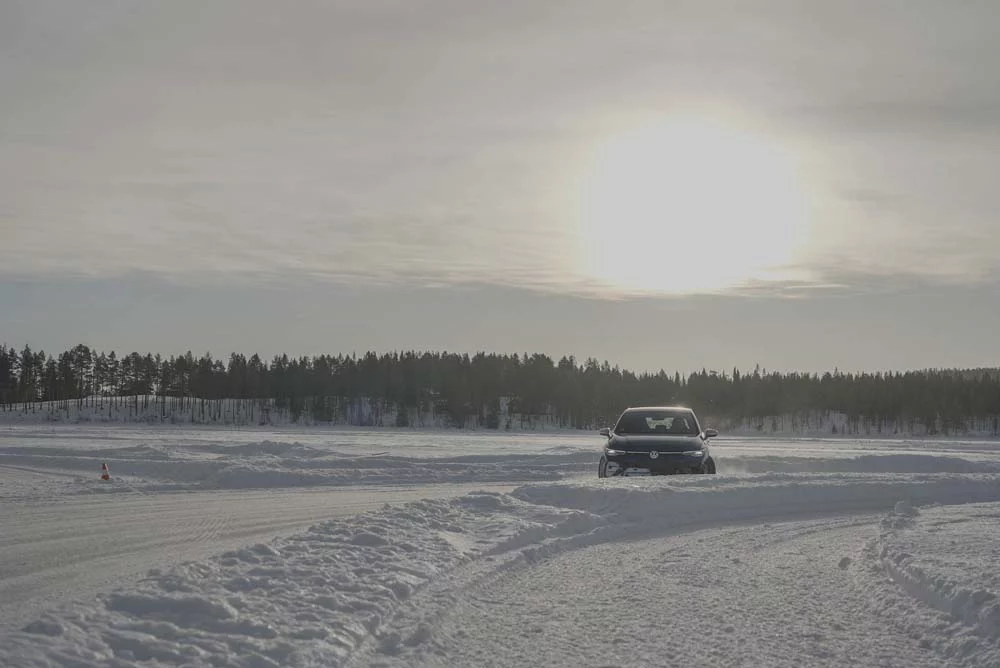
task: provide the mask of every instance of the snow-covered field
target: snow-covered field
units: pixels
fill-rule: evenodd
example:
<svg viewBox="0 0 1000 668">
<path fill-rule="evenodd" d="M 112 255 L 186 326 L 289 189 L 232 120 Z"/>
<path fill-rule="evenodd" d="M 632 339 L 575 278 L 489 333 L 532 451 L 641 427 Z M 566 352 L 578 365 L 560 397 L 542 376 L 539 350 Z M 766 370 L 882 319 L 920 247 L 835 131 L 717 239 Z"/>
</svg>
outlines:
<svg viewBox="0 0 1000 668">
<path fill-rule="evenodd" d="M 596 480 L 599 437 L 578 432 L 531 434 L 315 429 L 255 430 L 34 425 L 0 428 L 0 666 L 518 666 L 523 665 L 1000 666 L 1000 442 L 719 439 L 714 450 L 721 475 Z M 101 462 L 109 463 L 112 481 L 99 480 Z"/>
</svg>

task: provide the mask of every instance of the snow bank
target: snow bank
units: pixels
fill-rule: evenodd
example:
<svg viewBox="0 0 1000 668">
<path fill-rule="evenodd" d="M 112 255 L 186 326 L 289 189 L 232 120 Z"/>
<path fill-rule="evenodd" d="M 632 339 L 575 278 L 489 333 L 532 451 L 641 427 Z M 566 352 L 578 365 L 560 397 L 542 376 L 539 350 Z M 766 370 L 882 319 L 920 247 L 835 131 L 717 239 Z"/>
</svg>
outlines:
<svg viewBox="0 0 1000 668">
<path fill-rule="evenodd" d="M 717 418 L 708 414 L 702 416 L 703 424 L 710 424 L 728 435 L 752 436 L 773 435 L 826 437 L 833 435 L 893 439 L 902 436 L 935 438 L 944 435 L 992 439 L 1000 438 L 1000 415 L 992 415 L 953 421 L 945 421 L 939 416 L 931 420 L 919 419 L 904 419 L 898 420 L 860 417 L 837 411 L 808 411 L 803 413 L 733 418 Z"/>
<path fill-rule="evenodd" d="M 551 454 L 491 455 L 459 455 L 430 458 L 390 455 L 385 452 L 363 455 L 304 445 L 300 443 L 263 441 L 238 444 L 205 444 L 167 447 L 143 445 L 120 447 L 0 447 L 0 467 L 75 476 L 76 493 L 111 493 L 136 490 L 231 489 L 305 487 L 337 485 L 350 485 L 518 482 L 557 480 L 592 469 L 596 454 L 572 449 Z M 112 476 L 111 484 L 100 481 L 98 474 L 104 461 L 109 464 Z"/>
<path fill-rule="evenodd" d="M 155 573 L 132 589 L 101 595 L 95 604 L 80 604 L 46 615 L 0 643 L 0 665 L 28 668 L 57 665 L 88 666 L 131 666 L 139 664 L 183 666 L 340 666 L 363 644 L 370 641 L 399 605 L 425 584 L 472 557 L 505 542 L 517 543 L 517 535 L 582 531 L 594 521 L 587 513 L 537 506 L 496 494 L 477 493 L 449 501 L 423 501 L 353 519 L 321 524 L 300 535 L 224 554 L 209 561 L 182 565 L 166 573 Z M 385 643 L 409 643 L 412 639 L 385 639 Z"/>
<path fill-rule="evenodd" d="M 719 456 L 717 464 L 720 473 L 766 473 L 779 472 L 812 473 L 852 473 L 1000 473 L 1000 461 L 974 461 L 950 455 L 896 454 L 873 454 L 850 457 L 813 457 L 764 455 L 760 456 Z"/>
<path fill-rule="evenodd" d="M 550 408 L 539 414 L 522 414 L 510 410 L 511 402 L 506 398 L 501 399 L 498 412 L 488 421 L 489 407 L 485 406 L 458 425 L 449 414 L 431 409 L 420 410 L 410 407 L 402 416 L 395 404 L 368 398 L 329 397 L 321 416 L 307 409 L 296 412 L 272 399 L 198 399 L 142 395 L 136 396 L 103 397 L 0 405 L 0 424 L 101 424 L 295 426 L 358 426 L 396 428 L 401 424 L 417 428 L 497 431 L 550 432 L 567 428 Z M 760 436 L 817 437 L 842 436 L 892 439 L 902 437 L 933 438 L 943 435 L 990 439 L 1000 438 L 1000 415 L 990 415 L 956 421 L 913 419 L 893 420 L 853 416 L 837 411 L 808 411 L 794 414 L 733 417 L 714 416 L 709 412 L 701 413 L 702 423 L 732 436 Z"/>
<path fill-rule="evenodd" d="M 634 483 L 627 479 L 610 479 L 524 486 L 512 492 L 515 497 L 528 502 L 595 512 L 619 522 L 650 528 L 724 523 L 732 521 L 795 517 L 813 514 L 873 512 L 892 507 L 901 498 L 915 504 L 940 503 L 965 503 L 1000 500 L 1000 475 L 917 474 L 811 474 L 807 475 L 774 473 L 747 478 L 712 476 L 683 476 L 643 479 Z"/>
<path fill-rule="evenodd" d="M 200 487 L 219 489 L 267 488 L 355 484 L 406 484 L 524 482 L 558 480 L 568 475 L 578 474 L 592 465 L 593 455 L 560 456 L 552 457 L 526 455 L 517 458 L 481 456 L 476 457 L 442 458 L 434 460 L 400 457 L 326 457 L 319 461 L 314 460 L 307 465 L 300 461 L 287 464 L 280 460 L 231 463 L 221 467 L 211 475 L 200 481 Z"/>
<path fill-rule="evenodd" d="M 557 431 L 565 428 L 551 411 L 543 414 L 523 414 L 511 411 L 509 399 L 501 399 L 499 410 L 492 420 L 485 419 L 490 410 L 487 406 L 458 423 L 446 412 L 410 407 L 403 416 L 394 403 L 368 398 L 328 397 L 320 416 L 309 409 L 295 411 L 273 399 L 200 399 L 144 395 L 112 397 L 91 396 L 81 400 L 76 399 L 0 405 L 0 424 L 85 424 L 98 423 L 137 424 L 275 426 L 358 426 L 395 428 L 401 426 L 438 429 L 456 428 L 513 431 Z"/>
<path fill-rule="evenodd" d="M 772 474 L 746 479 L 711 476 L 598 480 L 527 485 L 510 494 L 476 493 L 445 501 L 424 501 L 314 527 L 303 534 L 227 553 L 208 561 L 185 564 L 165 573 L 154 573 L 136 586 L 100 596 L 97 601 L 53 611 L 0 641 L 0 664 L 28 668 L 47 666 L 272 666 L 325 667 L 343 665 L 364 647 L 389 656 L 432 641 L 431 631 L 418 629 L 406 637 L 382 631 L 416 591 L 433 582 L 447 581 L 462 564 L 499 571 L 576 547 L 734 522 L 792 519 L 808 514 L 884 511 L 903 499 L 912 505 L 1000 501 L 1000 475 L 874 475 L 840 474 L 814 475 Z M 982 615 L 987 599 L 971 595 L 986 631 L 994 618 Z M 906 560 L 889 558 L 900 568 L 911 568 Z"/>
</svg>

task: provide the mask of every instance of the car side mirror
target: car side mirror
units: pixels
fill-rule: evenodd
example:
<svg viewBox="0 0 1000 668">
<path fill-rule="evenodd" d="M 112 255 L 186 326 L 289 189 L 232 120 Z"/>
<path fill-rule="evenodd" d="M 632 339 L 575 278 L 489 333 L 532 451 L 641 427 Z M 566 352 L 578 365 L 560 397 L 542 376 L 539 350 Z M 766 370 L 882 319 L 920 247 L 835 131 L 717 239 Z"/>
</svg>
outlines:
<svg viewBox="0 0 1000 668">
<path fill-rule="evenodd" d="M 714 429 L 705 429 L 703 433 L 704 433 L 704 438 L 713 438 L 718 436 L 718 431 Z"/>
<path fill-rule="evenodd" d="M 610 436 L 610 428 L 608 427 L 604 427 L 599 430 L 599 433 L 601 436 L 608 437 Z"/>
</svg>

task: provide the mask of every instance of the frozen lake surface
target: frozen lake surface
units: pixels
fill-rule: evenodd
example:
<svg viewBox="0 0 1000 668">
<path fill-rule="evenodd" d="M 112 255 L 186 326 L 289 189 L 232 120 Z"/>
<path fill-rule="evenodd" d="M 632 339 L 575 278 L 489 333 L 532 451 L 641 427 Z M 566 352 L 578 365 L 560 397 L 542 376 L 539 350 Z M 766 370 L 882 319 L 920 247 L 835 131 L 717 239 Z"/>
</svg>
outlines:
<svg viewBox="0 0 1000 668">
<path fill-rule="evenodd" d="M 602 437 L 584 432 L 520 433 L 342 429 L 242 429 L 35 425 L 0 427 L 0 664 L 13 666 L 90 665 L 385 665 L 731 665 L 750 658 L 759 665 L 1000 666 L 1000 593 L 993 570 L 1000 489 L 1000 444 L 983 441 L 719 438 L 713 447 L 720 475 L 596 480 Z M 628 649 L 617 646 L 608 618 L 635 631 Z M 673 620 L 669 634 L 649 625 L 663 614 Z M 98 478 L 104 461 L 111 467 L 111 481 Z M 702 628 L 712 629 L 708 647 L 698 638 Z"/>
</svg>

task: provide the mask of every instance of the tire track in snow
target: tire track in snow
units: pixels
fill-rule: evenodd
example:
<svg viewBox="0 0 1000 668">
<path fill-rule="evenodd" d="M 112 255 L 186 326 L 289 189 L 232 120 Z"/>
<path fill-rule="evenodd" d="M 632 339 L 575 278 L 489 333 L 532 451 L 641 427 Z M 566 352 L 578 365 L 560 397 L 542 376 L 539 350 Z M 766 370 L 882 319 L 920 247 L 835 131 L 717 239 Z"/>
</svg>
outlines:
<svg viewBox="0 0 1000 668">
<path fill-rule="evenodd" d="M 724 531 L 747 532 L 753 544 L 762 540 L 759 535 L 770 535 L 777 544 L 784 541 L 772 526 L 793 521 L 809 528 L 795 528 L 796 535 L 823 534 L 845 523 L 858 531 L 848 554 L 840 553 L 833 567 L 845 571 L 856 559 L 865 541 L 873 536 L 877 517 L 901 498 L 921 503 L 964 503 L 1000 499 L 1000 486 L 995 476 L 935 475 L 898 476 L 837 475 L 801 477 L 778 474 L 750 480 L 722 478 L 635 482 L 611 481 L 532 485 L 518 488 L 514 495 L 522 500 L 599 513 L 606 521 L 580 533 L 565 535 L 523 533 L 514 542 L 500 543 L 483 558 L 431 585 L 400 609 L 393 622 L 361 648 L 347 665 L 548 665 L 549 657 L 519 657 L 505 664 L 489 651 L 475 661 L 469 656 L 453 661 L 448 648 L 468 642 L 469 633 L 438 637 L 448 618 L 464 619 L 460 611 L 467 595 L 487 589 L 510 572 L 515 577 L 551 560 L 565 559 L 574 553 L 607 546 L 627 546 L 643 540 L 681 540 L 684 535 L 730 527 Z M 896 663 L 881 654 L 870 657 L 878 665 L 940 666 L 940 659 L 923 656 L 917 664 Z M 596 665 L 579 656 L 565 665 Z M 682 662 L 654 663 L 649 665 L 689 665 Z M 627 561 L 629 550 L 621 549 L 621 558 Z M 515 641 L 506 637 L 504 647 Z M 856 598 L 849 605 L 862 605 Z M 784 665 L 797 665 L 793 659 Z"/>
<path fill-rule="evenodd" d="M 413 666 L 631 666 L 819 666 L 876 665 L 901 668 L 943 666 L 944 660 L 876 614 L 858 614 L 867 604 L 867 594 L 839 564 L 843 556 L 856 554 L 871 534 L 877 519 L 869 516 L 699 530 L 640 541 L 600 543 L 470 579 L 460 590 L 431 603 L 434 593 L 414 599 L 387 634 L 403 639 L 398 653 L 375 652 L 358 658 L 352 665 Z M 429 602 L 436 607 L 436 615 L 421 615 L 418 611 Z"/>
<path fill-rule="evenodd" d="M 869 541 L 864 552 L 867 567 L 857 569 L 856 577 L 874 592 L 872 608 L 910 634 L 921 636 L 923 642 L 954 662 L 985 668 L 1000 668 L 1000 577 L 995 569 L 1000 550 L 996 548 L 995 534 L 1000 512 L 1000 504 L 991 503 L 966 507 L 946 506 L 928 508 L 920 511 L 904 504 L 882 519 L 877 537 Z M 922 630 L 929 627 L 939 629 L 939 633 L 927 634 Z"/>
</svg>

